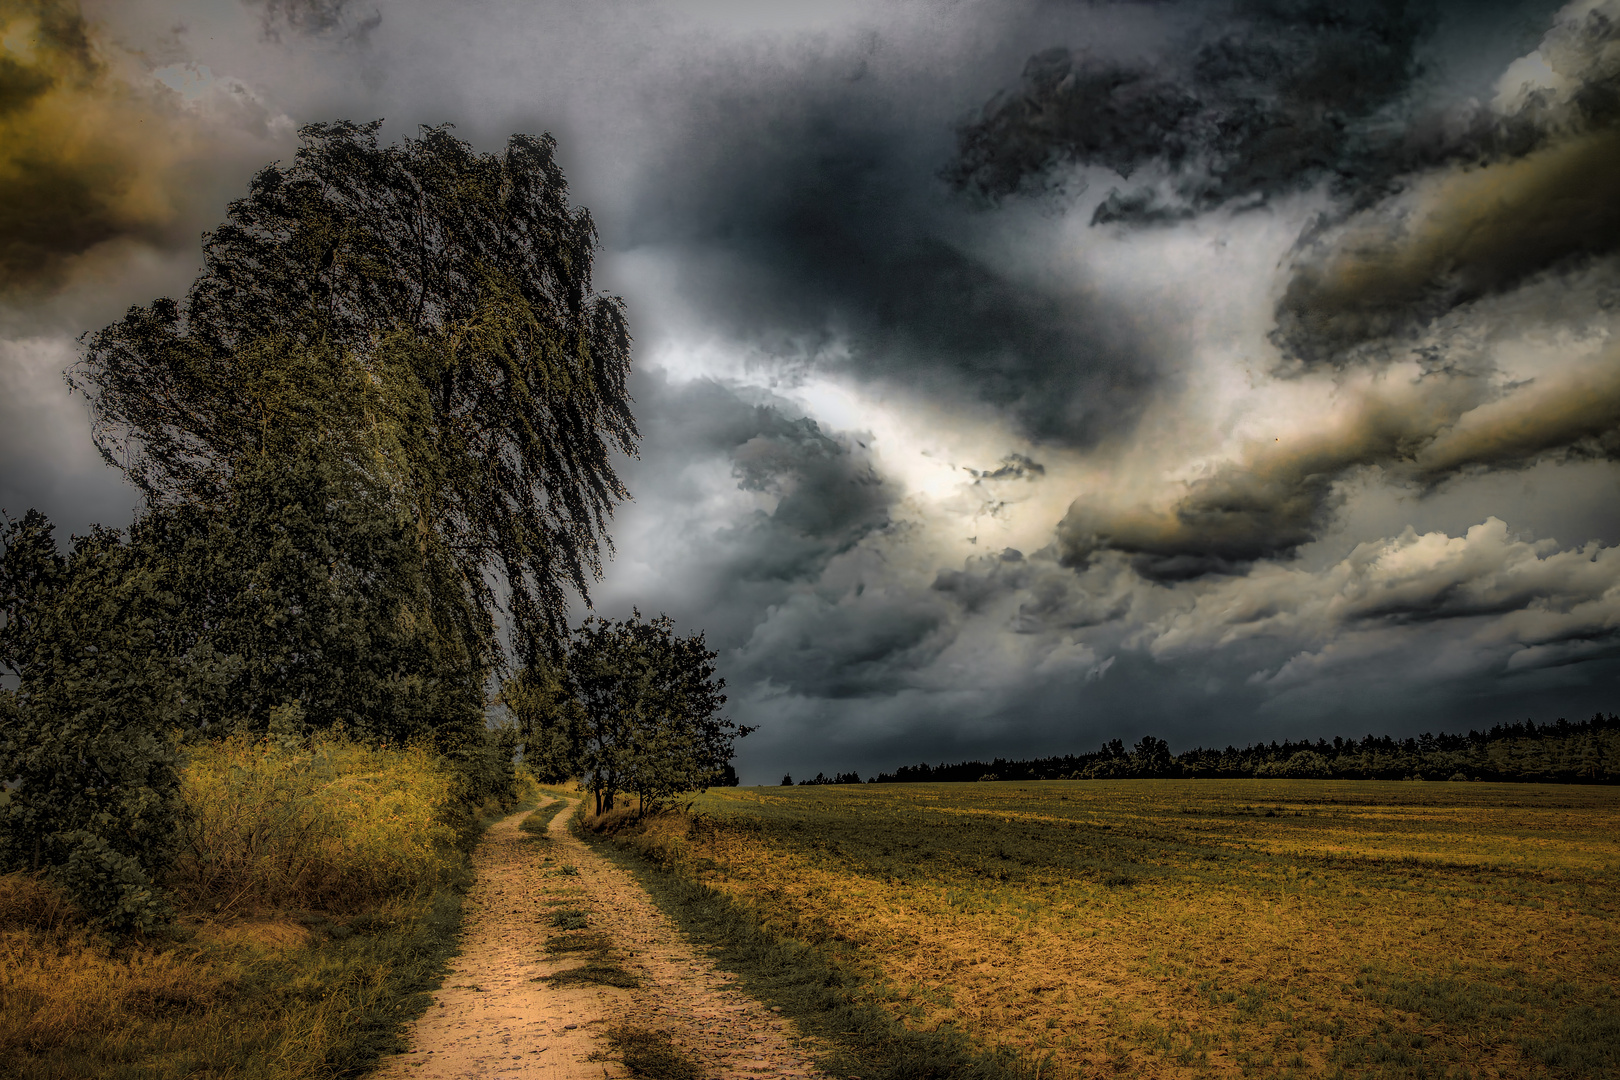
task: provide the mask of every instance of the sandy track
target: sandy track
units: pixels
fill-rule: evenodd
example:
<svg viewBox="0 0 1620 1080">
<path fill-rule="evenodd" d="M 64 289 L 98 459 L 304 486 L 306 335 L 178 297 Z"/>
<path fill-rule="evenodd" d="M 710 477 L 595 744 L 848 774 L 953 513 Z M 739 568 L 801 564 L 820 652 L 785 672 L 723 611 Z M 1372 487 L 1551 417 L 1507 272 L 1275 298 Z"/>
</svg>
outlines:
<svg viewBox="0 0 1620 1080">
<path fill-rule="evenodd" d="M 527 812 L 512 815 L 491 827 L 473 856 L 477 879 L 468 896 L 461 951 L 428 1011 L 410 1027 L 411 1050 L 383 1062 L 378 1075 L 390 1080 L 408 1077 L 437 1080 L 485 1077 L 556 1080 L 628 1076 L 602 1036 L 614 1024 L 664 1030 L 711 1077 L 735 1080 L 765 1076 L 822 1076 L 809 1061 L 810 1046 L 789 1022 L 732 988 L 733 979 L 690 946 L 629 874 L 597 856 L 566 831 L 572 808 L 551 822 L 549 851 L 517 828 Z M 607 936 L 613 957 L 643 984 L 635 991 L 592 985 L 560 986 L 532 980 L 585 963 L 580 953 L 548 955 L 545 942 L 554 932 L 551 913 L 558 908 L 588 911 L 589 929 Z"/>
</svg>

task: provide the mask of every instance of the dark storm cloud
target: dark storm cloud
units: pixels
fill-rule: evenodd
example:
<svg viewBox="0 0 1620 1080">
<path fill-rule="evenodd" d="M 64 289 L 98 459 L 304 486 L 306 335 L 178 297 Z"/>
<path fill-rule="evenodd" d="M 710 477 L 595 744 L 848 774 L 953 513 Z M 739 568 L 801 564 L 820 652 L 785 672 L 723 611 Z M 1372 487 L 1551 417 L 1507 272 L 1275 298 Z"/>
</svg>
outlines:
<svg viewBox="0 0 1620 1080">
<path fill-rule="evenodd" d="M 1131 316 L 1032 277 L 1017 277 L 976 251 L 981 221 L 935 177 L 948 154 L 948 101 L 931 101 L 945 91 L 884 75 L 881 54 L 854 80 L 831 59 L 788 76 L 773 68 L 768 81 L 707 90 L 695 119 L 651 175 L 626 244 L 678 249 L 685 258 L 685 296 L 713 327 L 766 354 L 895 385 L 938 402 L 998 407 L 1030 438 L 1083 445 L 1129 425 L 1159 377 L 1158 362 Z"/>
<path fill-rule="evenodd" d="M 1219 206 L 1264 199 L 1325 181 L 1342 198 L 1339 214 L 1324 218 L 1308 238 L 1277 312 L 1276 343 L 1288 357 L 1308 365 L 1342 363 L 1346 351 L 1367 340 L 1411 333 L 1460 304 L 1515 286 L 1539 271 L 1620 247 L 1620 204 L 1607 191 L 1620 163 L 1620 93 L 1610 47 L 1620 36 L 1620 20 L 1602 9 L 1568 14 L 1547 34 L 1540 51 L 1558 74 L 1578 85 L 1563 101 L 1547 90 L 1531 93 L 1503 113 L 1476 102 L 1419 105 L 1414 98 L 1425 42 L 1437 22 L 1435 5 L 1398 2 L 1335 4 L 1279 1 L 1244 5 L 1201 22 L 1177 54 L 1188 59 L 1126 61 L 1055 47 L 1028 60 L 1020 86 L 995 98 L 960 132 L 958 158 L 948 175 L 958 187 L 993 198 L 1053 182 L 1070 165 L 1102 166 L 1128 178 L 1146 171 L 1149 183 L 1112 193 L 1098 204 L 1092 222 L 1144 225 L 1179 221 Z M 1413 220 L 1410 207 L 1379 205 L 1424 171 L 1463 167 Z M 1360 213 L 1349 229 L 1338 228 L 1349 213 Z"/>
<path fill-rule="evenodd" d="M 346 39 L 361 43 L 381 24 L 382 16 L 374 4 L 352 0 L 242 0 L 251 7 L 260 10 L 264 35 L 278 41 L 284 31 L 304 36 Z"/>
<path fill-rule="evenodd" d="M 862 590 L 834 601 L 812 593 L 796 594 L 779 607 L 757 629 L 744 650 L 747 674 L 777 686 L 835 699 L 890 695 L 915 686 L 953 639 L 956 629 L 943 605 L 930 596 L 903 591 Z"/>
<path fill-rule="evenodd" d="M 146 71 L 149 57 L 122 47 L 101 23 L 88 23 L 76 0 L 20 0 L 0 6 L 0 293 L 17 295 L 26 309 L 91 268 L 105 269 L 136 248 L 167 253 L 195 247 L 203 202 L 219 194 L 222 178 L 246 170 L 244 159 L 261 163 L 279 122 L 242 83 L 228 79 L 216 80 L 187 99 Z"/>
<path fill-rule="evenodd" d="M 1317 573 L 1272 564 L 1246 578 L 1224 580 L 1152 628 L 1151 653 L 1164 659 L 1262 641 L 1313 645 L 1254 673 L 1253 680 L 1281 685 L 1350 678 L 1383 665 L 1389 674 L 1417 673 L 1440 662 L 1451 679 L 1493 678 L 1566 666 L 1609 655 L 1616 640 L 1620 600 L 1614 589 L 1620 549 L 1595 542 L 1562 551 L 1556 541 L 1530 541 L 1514 536 L 1503 521 L 1493 516 L 1459 536 L 1406 530 L 1398 537 L 1360 543 L 1341 561 Z"/>
<path fill-rule="evenodd" d="M 1166 193 L 1146 188 L 1115 193 L 1098 206 L 1093 222 L 1149 223 L 1177 219 L 1238 198 L 1266 198 L 1335 174 L 1347 186 L 1387 180 L 1394 165 L 1386 112 L 1401 101 L 1419 70 L 1418 47 L 1434 22 L 1431 7 L 1392 0 L 1379 3 L 1326 3 L 1319 0 L 1265 0 L 1213 11 L 1163 58 L 1128 60 L 1055 46 L 1030 58 L 1017 88 L 998 95 L 959 134 L 958 158 L 948 173 L 954 185 L 993 198 L 1041 186 L 1066 165 L 1102 166 L 1126 178 L 1153 167 L 1168 172 L 1173 179 Z"/>
<path fill-rule="evenodd" d="M 1276 342 L 1288 356 L 1306 366 L 1343 364 L 1363 343 L 1411 340 L 1436 318 L 1464 304 L 1514 288 L 1540 272 L 1583 266 L 1583 260 L 1620 249 L 1620 204 L 1611 191 L 1614 176 L 1620 175 L 1620 127 L 1566 137 L 1517 159 L 1498 162 L 1433 181 L 1421 193 L 1425 203 L 1414 215 L 1403 206 L 1359 215 L 1327 240 L 1305 247 L 1277 311 Z"/>
<path fill-rule="evenodd" d="M 911 683 L 951 639 L 950 613 L 936 596 L 893 587 L 881 550 L 900 491 L 877 474 L 859 435 L 827 431 L 766 392 L 702 380 L 676 384 L 656 374 L 641 374 L 634 389 L 645 439 L 642 458 L 626 471 L 637 504 L 626 512 L 656 521 L 664 550 L 676 550 L 675 577 L 659 568 L 656 597 L 639 596 L 635 602 L 681 616 L 700 610 L 711 641 L 726 652 L 728 677 L 739 685 L 757 683 L 839 699 L 894 692 Z M 718 519 L 697 515 L 672 536 L 682 503 L 702 495 L 687 488 L 677 474 L 692 462 L 725 461 L 734 485 L 775 505 Z"/>
<path fill-rule="evenodd" d="M 1144 577 L 1163 582 L 1245 571 L 1259 560 L 1290 557 L 1332 526 L 1345 480 L 1368 468 L 1426 489 L 1469 469 L 1520 468 L 1550 455 L 1613 457 L 1620 422 L 1616 388 L 1598 372 L 1527 391 L 1492 385 L 1492 362 L 1467 342 L 1513 325 L 1582 317 L 1612 293 L 1620 275 L 1604 256 L 1620 247 L 1620 202 L 1610 194 L 1620 159 L 1620 8 L 1610 2 L 1562 10 L 1529 61 L 1551 73 L 1546 84 L 1515 88 L 1512 68 L 1496 103 L 1418 103 L 1437 8 L 1392 0 L 1378 4 L 1258 3 L 1208 11 L 1169 58 L 1128 60 L 1056 46 L 1029 59 L 1019 88 L 996 97 L 960 134 L 953 184 L 990 200 L 1063 182 L 1075 164 L 1148 177 L 1141 187 L 1112 193 L 1098 205 L 1092 224 L 1161 225 L 1324 183 L 1336 201 L 1302 236 L 1288 271 L 1272 339 L 1287 361 L 1278 375 L 1342 369 L 1354 358 L 1414 362 L 1426 383 L 1410 393 L 1350 397 L 1332 425 L 1308 437 L 1261 444 L 1195 480 L 1168 506 L 1128 508 L 1079 499 L 1059 524 L 1059 550 L 1067 564 L 1087 567 L 1101 552 L 1121 552 Z M 1519 313 L 1494 317 L 1483 301 L 1519 293 Z"/>
<path fill-rule="evenodd" d="M 1559 13 L 1532 58 L 1553 77 L 1553 85 L 1504 85 L 1496 110 L 1477 105 L 1468 124 L 1435 143 L 1448 160 L 1472 166 L 1414 180 L 1409 197 L 1367 208 L 1302 244 L 1288 287 L 1278 306 L 1275 340 L 1287 356 L 1305 365 L 1342 364 L 1364 343 L 1412 337 L 1440 315 L 1478 299 L 1512 290 L 1538 274 L 1568 272 L 1593 257 L 1620 250 L 1620 204 L 1611 191 L 1620 163 L 1620 6 L 1606 3 L 1583 11 L 1575 4 Z M 1524 78 L 1509 69 L 1505 83 Z M 1399 154 L 1390 159 L 1409 167 Z"/>
<path fill-rule="evenodd" d="M 69 0 L 34 0 L 8 4 L 0 14 L 0 32 L 8 41 L 0 53 L 0 290 L 53 284 L 61 280 L 67 262 L 99 244 L 127 235 L 148 240 L 161 234 L 173 215 L 165 188 L 174 158 L 172 114 L 165 103 L 137 90 L 113 73 L 99 54 L 78 4 Z"/>
<path fill-rule="evenodd" d="M 855 438 L 825 433 L 813 419 L 785 414 L 780 404 L 748 401 L 736 391 L 708 379 L 680 386 L 658 383 L 641 396 L 648 407 L 638 411 L 648 435 L 650 450 L 688 460 L 695 455 L 722 455 L 729 460 L 738 488 L 776 498 L 775 508 L 717 528 L 715 541 L 724 553 L 727 580 L 790 582 L 816 579 L 830 559 L 890 523 L 889 509 L 900 493 L 876 473 L 864 448 Z"/>
</svg>

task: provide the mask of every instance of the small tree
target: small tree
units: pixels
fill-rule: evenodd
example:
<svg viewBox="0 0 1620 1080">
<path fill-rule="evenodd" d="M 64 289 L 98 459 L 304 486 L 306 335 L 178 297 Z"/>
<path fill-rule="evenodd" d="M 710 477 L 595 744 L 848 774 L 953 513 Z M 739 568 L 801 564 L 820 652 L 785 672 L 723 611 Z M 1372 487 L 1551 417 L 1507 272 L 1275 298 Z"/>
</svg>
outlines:
<svg viewBox="0 0 1620 1080">
<path fill-rule="evenodd" d="M 725 702 L 723 679 L 715 678 L 715 653 L 707 649 L 702 633 L 680 638 L 667 615 L 645 622 L 638 611 L 628 620 L 588 619 L 573 635 L 566 667 L 566 684 L 581 725 L 578 757 L 599 814 L 609 809 L 620 791 L 637 795 L 644 809 L 681 792 L 700 791 L 721 782 L 733 752 L 733 741 L 752 731 L 718 715 Z"/>
<path fill-rule="evenodd" d="M 1136 745 L 1132 757 L 1132 762 L 1136 770 L 1143 775 L 1161 775 L 1170 771 L 1173 764 L 1173 757 L 1166 741 L 1150 735 L 1144 735 Z"/>
<path fill-rule="evenodd" d="M 584 715 L 579 703 L 570 694 L 567 669 L 541 656 L 503 683 L 501 700 L 512 717 L 524 760 L 536 778 L 545 783 L 558 783 L 583 773 L 585 736 Z"/>
</svg>

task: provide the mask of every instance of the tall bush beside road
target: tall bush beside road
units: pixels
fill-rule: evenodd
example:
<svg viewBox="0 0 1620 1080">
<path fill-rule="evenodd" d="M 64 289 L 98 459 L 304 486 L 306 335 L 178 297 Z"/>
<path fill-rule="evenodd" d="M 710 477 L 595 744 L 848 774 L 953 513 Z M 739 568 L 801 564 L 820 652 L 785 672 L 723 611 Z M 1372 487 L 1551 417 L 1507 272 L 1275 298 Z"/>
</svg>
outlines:
<svg viewBox="0 0 1620 1080">
<path fill-rule="evenodd" d="M 457 837 L 449 818 L 457 780 L 445 762 L 421 744 L 392 750 L 330 738 L 316 738 L 306 747 L 286 747 L 236 736 L 195 748 L 182 775 L 181 793 L 189 812 L 184 820 L 181 849 L 168 878 L 186 907 L 211 906 L 212 912 L 265 907 L 353 910 L 395 897 L 414 898 L 449 880 L 458 864 L 454 849 Z"/>
<path fill-rule="evenodd" d="M 0 776 L 12 787 L 0 810 L 0 870 L 51 871 L 103 924 L 115 929 L 145 931 L 165 919 L 170 911 L 156 880 L 172 855 L 181 808 L 172 729 L 181 709 L 173 655 L 165 638 L 174 604 L 160 576 L 143 566 L 119 534 L 102 529 L 78 539 L 69 557 L 57 556 L 45 518 L 31 513 L 20 522 L 8 522 L 0 539 L 0 594 L 4 599 L 4 661 L 19 687 L 0 698 Z"/>
<path fill-rule="evenodd" d="M 162 934 L 105 935 L 42 874 L 0 874 L 0 1074 L 22 1080 L 200 1075 L 263 1077 L 267 1080 L 360 1075 L 381 1054 L 400 1049 L 399 1026 L 424 1008 L 454 946 L 474 827 L 463 827 L 463 819 L 506 812 L 520 791 L 508 788 L 503 800 L 469 808 L 461 769 L 425 745 L 387 747 L 333 737 L 305 740 L 286 734 L 255 741 L 244 736 L 188 746 L 180 773 L 179 852 L 162 882 L 171 888 L 179 920 Z"/>
<path fill-rule="evenodd" d="M 1 700 L 0 781 L 7 783 L 0 869 L 49 870 L 109 926 L 145 931 L 165 916 L 157 887 L 179 834 L 174 731 L 191 741 L 241 734 L 296 740 L 331 730 L 397 743 L 428 736 L 457 776 L 447 818 L 464 840 L 475 831 L 476 808 L 509 795 L 515 742 L 486 732 L 485 684 L 511 668 L 495 614 L 503 607 L 514 652 L 524 661 L 558 650 L 570 589 L 582 595 L 599 573 L 611 510 L 626 494 L 611 457 L 638 448 L 627 388 L 630 344 L 622 301 L 596 293 L 591 276 L 597 234 L 587 211 L 571 205 L 551 137 L 513 136 L 501 154 L 481 154 L 440 127 L 388 147 L 377 144 L 377 124 L 310 125 L 292 166 L 268 165 L 203 242 L 204 269 L 183 299 L 159 298 L 90 336 L 69 382 L 89 399 L 96 445 L 145 497 L 145 509 L 127 531 L 98 530 L 61 555 L 41 514 L 7 525 L 0 602 L 0 661 L 19 684 Z"/>
</svg>

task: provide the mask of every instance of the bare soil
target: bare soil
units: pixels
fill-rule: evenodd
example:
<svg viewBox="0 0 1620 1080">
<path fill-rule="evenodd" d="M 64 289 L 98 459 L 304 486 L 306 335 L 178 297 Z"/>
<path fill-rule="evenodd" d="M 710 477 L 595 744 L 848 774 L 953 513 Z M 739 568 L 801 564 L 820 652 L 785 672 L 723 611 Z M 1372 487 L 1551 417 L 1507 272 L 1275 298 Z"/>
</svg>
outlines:
<svg viewBox="0 0 1620 1080">
<path fill-rule="evenodd" d="M 427 1012 L 411 1026 L 409 1051 L 384 1061 L 377 1074 L 385 1079 L 458 1080 L 477 1077 L 559 1080 L 631 1076 L 603 1038 L 610 1027 L 631 1027 L 668 1032 L 674 1044 L 708 1077 L 733 1080 L 763 1076 L 820 1077 L 809 1058 L 815 1047 L 792 1024 L 734 988 L 734 979 L 689 945 L 630 875 L 594 853 L 566 831 L 577 802 L 548 826 L 549 844 L 519 830 L 524 811 L 492 826 L 474 854 L 477 880 L 468 897 L 461 952 Z M 587 965 L 623 969 L 640 984 L 635 988 L 538 980 Z M 571 935 L 556 925 L 557 912 L 585 911 L 587 927 Z M 548 938 L 575 944 L 588 933 L 595 951 L 547 952 Z"/>
</svg>

